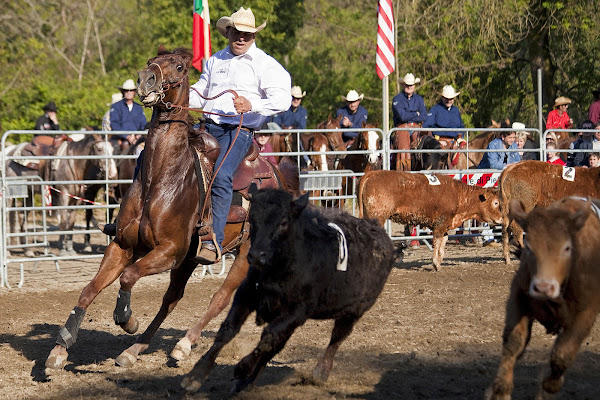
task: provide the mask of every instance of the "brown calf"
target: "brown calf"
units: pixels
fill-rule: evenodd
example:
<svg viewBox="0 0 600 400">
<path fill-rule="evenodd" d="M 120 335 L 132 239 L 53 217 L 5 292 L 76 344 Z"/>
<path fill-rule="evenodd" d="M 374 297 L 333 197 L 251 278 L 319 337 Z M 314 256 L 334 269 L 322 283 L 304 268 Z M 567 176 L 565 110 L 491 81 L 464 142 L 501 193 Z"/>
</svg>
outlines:
<svg viewBox="0 0 600 400">
<path fill-rule="evenodd" d="M 467 185 L 448 176 L 435 174 L 440 185 L 431 185 L 427 176 L 397 171 L 370 171 L 365 174 L 360 182 L 358 198 L 360 217 L 377 219 L 382 226 L 387 219 L 400 223 L 429 227 L 432 231 L 434 248 L 433 263 L 434 267 L 437 271 L 444 256 L 444 248 L 448 238 L 448 231 L 460 227 L 465 220 L 476 219 L 483 222 L 500 224 L 501 220 L 499 197 L 494 190 Z"/>
<path fill-rule="evenodd" d="M 520 266 L 513 280 L 509 297 L 507 302 L 501 362 L 496 376 L 491 386 L 486 392 L 486 399 L 500 399 L 510 398 L 513 386 L 513 370 L 516 360 L 522 355 L 530 338 L 533 320 L 537 320 L 546 328 L 548 333 L 558 335 L 551 353 L 550 372 L 544 379 L 537 398 L 546 398 L 547 393 L 557 393 L 564 382 L 563 374 L 573 362 L 582 342 L 589 334 L 600 308 L 600 268 L 597 263 L 600 256 L 600 221 L 597 214 L 600 201 L 569 197 L 557 202 L 546 208 L 536 208 L 528 214 L 517 200 L 510 202 L 510 215 L 527 233 L 524 246 L 520 252 Z"/>
<path fill-rule="evenodd" d="M 506 264 L 510 264 L 509 234 L 513 234 L 518 246 L 523 247 L 523 230 L 508 217 L 508 206 L 512 199 L 518 199 L 523 205 L 524 210 L 528 212 L 537 206 L 545 207 L 555 201 L 568 196 L 578 196 L 600 198 L 600 168 L 574 168 L 570 171 L 574 176 L 574 181 L 570 181 L 563 178 L 563 166 L 537 161 L 523 161 L 518 163 L 509 165 L 502 173 L 499 179 L 498 185 L 500 192 L 501 209 L 503 216 L 503 254 Z"/>
</svg>

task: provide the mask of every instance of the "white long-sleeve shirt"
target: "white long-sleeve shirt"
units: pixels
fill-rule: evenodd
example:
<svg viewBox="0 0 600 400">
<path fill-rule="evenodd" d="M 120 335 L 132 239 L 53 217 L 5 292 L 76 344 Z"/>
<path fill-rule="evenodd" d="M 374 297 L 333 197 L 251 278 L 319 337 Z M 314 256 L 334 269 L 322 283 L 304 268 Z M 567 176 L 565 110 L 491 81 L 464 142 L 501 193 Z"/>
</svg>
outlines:
<svg viewBox="0 0 600 400">
<path fill-rule="evenodd" d="M 260 129 L 267 117 L 287 110 L 291 104 L 291 76 L 274 58 L 259 49 L 254 42 L 245 54 L 237 56 L 232 53 L 228 47 L 216 53 L 210 57 L 198 82 L 191 86 L 205 97 L 213 97 L 230 88 L 249 100 L 252 106 L 251 112 L 244 113 L 243 126 L 255 129 Z M 205 111 L 215 112 L 231 115 L 237 114 L 233 105 L 233 94 L 227 93 L 214 100 L 205 100 L 190 88 L 190 108 L 201 108 Z M 207 114 L 206 116 L 219 124 L 238 124 L 241 116 L 231 117 L 225 117 Z"/>
</svg>

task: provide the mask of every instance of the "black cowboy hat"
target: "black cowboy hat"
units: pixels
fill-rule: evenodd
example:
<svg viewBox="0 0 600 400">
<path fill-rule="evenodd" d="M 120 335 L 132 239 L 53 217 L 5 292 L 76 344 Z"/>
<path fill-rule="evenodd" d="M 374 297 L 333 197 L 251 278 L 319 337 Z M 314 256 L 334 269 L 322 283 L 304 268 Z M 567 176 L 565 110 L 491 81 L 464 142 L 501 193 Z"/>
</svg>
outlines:
<svg viewBox="0 0 600 400">
<path fill-rule="evenodd" d="M 48 111 L 57 112 L 57 107 L 55 103 L 55 102 L 52 101 L 48 103 L 43 107 L 43 111 Z"/>
</svg>

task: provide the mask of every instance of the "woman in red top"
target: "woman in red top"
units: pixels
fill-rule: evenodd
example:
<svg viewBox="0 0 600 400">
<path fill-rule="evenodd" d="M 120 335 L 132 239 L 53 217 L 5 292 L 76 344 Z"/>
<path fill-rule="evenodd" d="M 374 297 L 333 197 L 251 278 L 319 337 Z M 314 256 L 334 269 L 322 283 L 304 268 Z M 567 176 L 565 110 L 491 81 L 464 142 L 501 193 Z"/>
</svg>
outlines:
<svg viewBox="0 0 600 400">
<path fill-rule="evenodd" d="M 570 129 L 573 124 L 573 120 L 568 116 L 567 112 L 568 106 L 571 102 L 569 98 L 562 96 L 555 100 L 554 108 L 548 115 L 546 129 Z"/>
</svg>

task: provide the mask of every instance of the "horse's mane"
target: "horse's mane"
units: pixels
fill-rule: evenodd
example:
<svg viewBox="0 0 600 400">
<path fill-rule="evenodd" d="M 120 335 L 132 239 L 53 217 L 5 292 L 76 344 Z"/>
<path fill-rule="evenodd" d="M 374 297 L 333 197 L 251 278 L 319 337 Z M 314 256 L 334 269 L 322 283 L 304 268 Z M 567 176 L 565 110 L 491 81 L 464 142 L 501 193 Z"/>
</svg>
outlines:
<svg viewBox="0 0 600 400">
<path fill-rule="evenodd" d="M 159 56 L 171 54 L 181 55 L 185 57 L 193 57 L 193 54 L 191 50 L 187 48 L 183 47 L 181 47 L 177 48 L 172 51 L 167 50 L 163 45 L 160 45 L 157 54 L 157 56 Z"/>
</svg>

